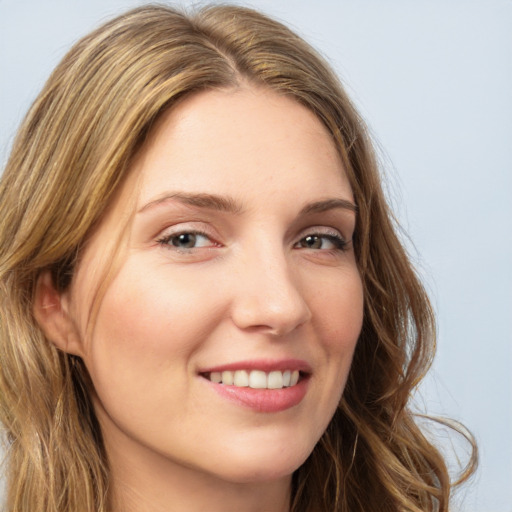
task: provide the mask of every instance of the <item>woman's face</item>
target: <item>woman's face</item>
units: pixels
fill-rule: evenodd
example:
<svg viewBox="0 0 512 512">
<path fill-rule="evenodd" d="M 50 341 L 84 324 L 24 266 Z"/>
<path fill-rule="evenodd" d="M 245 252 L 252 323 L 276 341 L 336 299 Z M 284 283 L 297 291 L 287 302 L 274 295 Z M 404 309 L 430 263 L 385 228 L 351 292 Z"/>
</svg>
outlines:
<svg viewBox="0 0 512 512">
<path fill-rule="evenodd" d="M 317 118 L 298 103 L 265 89 L 248 87 L 232 90 L 203 92 L 187 99 L 160 120 L 132 165 L 131 174 L 87 246 L 66 299 L 75 330 L 74 342 L 88 369 L 94 386 L 93 401 L 112 463 L 143 469 L 153 467 L 198 472 L 234 482 L 252 482 L 286 478 L 307 458 L 327 426 L 340 400 L 362 324 L 363 306 L 362 287 L 351 241 L 356 219 L 351 188 L 329 134 Z M 89 321 L 95 294 L 101 289 L 109 251 L 120 238 L 122 224 L 136 208 L 111 278 L 100 299 L 92 330 Z"/>
</svg>

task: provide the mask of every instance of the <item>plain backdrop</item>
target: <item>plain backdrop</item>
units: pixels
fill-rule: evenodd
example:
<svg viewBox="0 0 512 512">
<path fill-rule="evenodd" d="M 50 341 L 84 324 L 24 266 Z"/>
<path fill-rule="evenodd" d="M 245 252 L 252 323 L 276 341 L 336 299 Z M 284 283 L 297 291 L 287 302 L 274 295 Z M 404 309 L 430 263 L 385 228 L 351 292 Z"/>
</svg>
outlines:
<svg viewBox="0 0 512 512">
<path fill-rule="evenodd" d="M 241 3 L 261 9 L 292 26 L 326 56 L 342 78 L 349 92 L 370 126 L 380 148 L 390 200 L 409 238 L 405 239 L 413 259 L 430 292 L 439 320 L 439 343 L 436 361 L 416 400 L 419 408 L 461 420 L 475 435 L 480 445 L 481 461 L 477 477 L 456 495 L 454 510 L 469 512 L 512 512 L 512 504 L 512 150 L 512 0 L 255 0 Z M 0 0 L 0 161 L 3 168 L 17 125 L 49 74 L 72 43 L 105 19 L 144 2 L 125 0 Z M 191 6 L 191 2 L 182 1 L 175 4 Z M 453 442 L 443 433 L 445 444 Z"/>
</svg>

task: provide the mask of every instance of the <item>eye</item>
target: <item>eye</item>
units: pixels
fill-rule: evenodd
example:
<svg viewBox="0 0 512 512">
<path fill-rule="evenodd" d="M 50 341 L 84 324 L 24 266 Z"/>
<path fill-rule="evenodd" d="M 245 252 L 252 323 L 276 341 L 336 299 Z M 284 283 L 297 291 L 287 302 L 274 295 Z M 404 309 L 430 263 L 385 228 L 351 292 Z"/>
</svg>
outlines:
<svg viewBox="0 0 512 512">
<path fill-rule="evenodd" d="M 301 248 L 317 250 L 344 250 L 348 244 L 339 234 L 332 234 L 312 233 L 300 239 L 295 246 L 297 248 Z"/>
<path fill-rule="evenodd" d="M 215 244 L 206 234 L 198 232 L 194 232 L 184 232 L 168 235 L 157 241 L 159 244 L 172 247 L 183 250 L 214 246 Z"/>
</svg>

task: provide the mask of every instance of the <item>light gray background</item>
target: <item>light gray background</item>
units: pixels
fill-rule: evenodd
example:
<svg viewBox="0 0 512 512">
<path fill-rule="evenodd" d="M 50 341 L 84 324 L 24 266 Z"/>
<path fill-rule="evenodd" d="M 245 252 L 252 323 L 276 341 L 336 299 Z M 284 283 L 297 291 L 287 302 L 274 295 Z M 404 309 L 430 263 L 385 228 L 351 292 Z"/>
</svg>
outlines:
<svg viewBox="0 0 512 512">
<path fill-rule="evenodd" d="M 463 421 L 477 437 L 482 455 L 478 476 L 457 495 L 454 509 L 466 512 L 512 512 L 512 206 L 512 1 L 508 0 L 280 0 L 255 0 L 243 3 L 263 10 L 290 24 L 326 55 L 343 79 L 382 148 L 383 163 L 389 178 L 390 196 L 400 220 L 412 241 L 407 244 L 432 296 L 439 320 L 439 349 L 434 368 L 421 389 L 418 405 L 435 414 L 445 414 Z M 49 74 L 71 44 L 104 19 L 143 2 L 123 0 L 0 0 L 0 161 L 3 167 L 17 124 Z"/>
</svg>

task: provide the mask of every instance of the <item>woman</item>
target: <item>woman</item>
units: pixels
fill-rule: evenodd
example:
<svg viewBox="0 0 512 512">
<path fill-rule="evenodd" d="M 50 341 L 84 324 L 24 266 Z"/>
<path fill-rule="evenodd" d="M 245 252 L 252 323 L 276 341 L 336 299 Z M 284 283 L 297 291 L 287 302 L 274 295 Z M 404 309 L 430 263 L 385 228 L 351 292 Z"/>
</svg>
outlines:
<svg viewBox="0 0 512 512">
<path fill-rule="evenodd" d="M 442 456 L 421 432 L 407 404 L 411 393 L 429 366 L 434 350 L 434 322 L 429 302 L 395 234 L 364 125 L 330 70 L 307 44 L 283 26 L 253 11 L 235 7 L 210 7 L 190 17 L 165 7 L 142 7 L 111 21 L 76 44 L 51 76 L 20 129 L 0 187 L 2 418 L 8 437 L 7 511 L 255 510 L 271 511 L 447 511 L 451 482 Z"/>
</svg>

